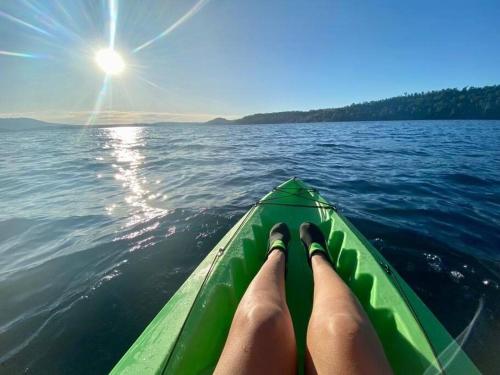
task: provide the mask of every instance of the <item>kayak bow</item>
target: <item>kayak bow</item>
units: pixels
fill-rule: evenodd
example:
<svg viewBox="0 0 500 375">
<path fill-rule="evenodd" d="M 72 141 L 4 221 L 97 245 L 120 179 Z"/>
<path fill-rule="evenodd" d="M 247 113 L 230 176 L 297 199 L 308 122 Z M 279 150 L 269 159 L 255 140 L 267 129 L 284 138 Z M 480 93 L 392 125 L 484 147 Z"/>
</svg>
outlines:
<svg viewBox="0 0 500 375">
<path fill-rule="evenodd" d="M 268 230 L 277 222 L 286 222 L 292 233 L 289 250 L 286 292 L 297 340 L 299 373 L 302 373 L 307 325 L 311 311 L 313 286 L 311 270 L 308 266 L 298 234 L 300 223 L 307 221 L 318 224 L 327 238 L 329 254 L 339 274 L 360 301 L 377 332 L 395 374 L 433 374 L 445 372 L 449 374 L 480 374 L 473 363 L 432 313 L 385 259 L 363 236 L 358 230 L 316 191 L 297 179 L 290 179 L 270 192 L 244 215 L 207 256 L 158 314 L 114 368 L 112 374 L 207 374 L 213 371 L 224 345 L 235 310 L 248 285 L 265 260 Z"/>
</svg>

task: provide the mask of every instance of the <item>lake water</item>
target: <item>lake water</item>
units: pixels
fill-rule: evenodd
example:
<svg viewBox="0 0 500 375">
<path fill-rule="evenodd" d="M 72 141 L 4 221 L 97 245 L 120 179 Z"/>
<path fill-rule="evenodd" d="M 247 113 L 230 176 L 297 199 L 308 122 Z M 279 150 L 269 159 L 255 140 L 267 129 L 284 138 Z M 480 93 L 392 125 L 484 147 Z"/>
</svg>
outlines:
<svg viewBox="0 0 500 375">
<path fill-rule="evenodd" d="M 0 373 L 75 374 L 107 373 L 217 241 L 257 199 L 287 178 L 296 175 L 312 185 L 342 210 L 392 263 L 454 336 L 459 335 L 478 310 L 479 316 L 464 347 L 484 373 L 499 373 L 500 303 L 500 122 L 454 121 L 429 121 L 425 122 L 392 122 L 223 126 L 209 125 L 103 128 L 55 128 L 0 133 Z"/>
</svg>

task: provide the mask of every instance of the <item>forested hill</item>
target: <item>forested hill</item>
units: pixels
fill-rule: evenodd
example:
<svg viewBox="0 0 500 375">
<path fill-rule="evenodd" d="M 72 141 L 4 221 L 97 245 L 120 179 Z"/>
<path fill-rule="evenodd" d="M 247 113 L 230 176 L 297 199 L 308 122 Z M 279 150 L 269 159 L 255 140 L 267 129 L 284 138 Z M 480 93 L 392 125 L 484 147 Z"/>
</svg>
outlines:
<svg viewBox="0 0 500 375">
<path fill-rule="evenodd" d="M 420 120 L 443 119 L 500 119 L 500 85 L 479 88 L 449 89 L 424 93 L 407 94 L 403 96 L 351 105 L 345 107 L 304 111 L 294 111 L 270 113 L 249 115 L 237 120 L 229 121 L 221 118 L 210 121 L 214 123 L 255 124 L 276 123 L 338 122 L 343 121 L 371 121 L 394 120 Z"/>
</svg>

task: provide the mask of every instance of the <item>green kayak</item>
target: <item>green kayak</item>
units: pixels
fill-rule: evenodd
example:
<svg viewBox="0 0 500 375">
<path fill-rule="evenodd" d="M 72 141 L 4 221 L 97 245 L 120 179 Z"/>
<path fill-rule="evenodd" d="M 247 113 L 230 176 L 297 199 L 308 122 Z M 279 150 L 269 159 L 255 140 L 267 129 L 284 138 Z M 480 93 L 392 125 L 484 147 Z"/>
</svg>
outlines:
<svg viewBox="0 0 500 375">
<path fill-rule="evenodd" d="M 378 334 L 395 374 L 479 374 L 477 368 L 431 312 L 385 259 L 363 236 L 359 231 L 316 191 L 297 179 L 290 179 L 276 188 L 251 208 L 220 241 L 172 297 L 113 369 L 111 374 L 210 374 L 215 367 L 226 339 L 235 310 L 248 285 L 265 260 L 268 231 L 275 222 L 286 222 L 293 234 L 289 247 L 288 269 L 286 280 L 287 301 L 291 313 L 297 341 L 299 370 L 303 368 L 306 329 L 312 306 L 312 272 L 308 265 L 298 235 L 298 228 L 302 222 L 309 221 L 319 225 L 328 240 L 328 250 L 339 274 L 356 295 L 367 313 Z"/>
</svg>

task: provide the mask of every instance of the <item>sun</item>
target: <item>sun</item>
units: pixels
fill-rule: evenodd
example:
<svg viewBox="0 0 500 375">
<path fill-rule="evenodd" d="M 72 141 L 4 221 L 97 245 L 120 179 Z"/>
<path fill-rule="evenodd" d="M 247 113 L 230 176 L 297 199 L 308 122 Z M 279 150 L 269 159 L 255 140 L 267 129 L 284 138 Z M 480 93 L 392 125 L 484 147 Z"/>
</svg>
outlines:
<svg viewBox="0 0 500 375">
<path fill-rule="evenodd" d="M 95 61 L 100 68 L 108 75 L 120 75 L 124 71 L 125 67 L 125 62 L 121 56 L 114 50 L 110 48 L 105 48 L 107 49 L 102 49 L 97 52 L 95 56 Z"/>
</svg>

